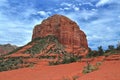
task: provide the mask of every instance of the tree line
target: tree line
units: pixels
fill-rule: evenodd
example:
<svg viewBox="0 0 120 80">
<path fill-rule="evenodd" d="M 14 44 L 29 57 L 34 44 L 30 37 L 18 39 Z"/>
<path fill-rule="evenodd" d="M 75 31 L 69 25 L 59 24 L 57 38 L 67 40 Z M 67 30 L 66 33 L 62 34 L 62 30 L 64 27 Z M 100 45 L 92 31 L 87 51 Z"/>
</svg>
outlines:
<svg viewBox="0 0 120 80">
<path fill-rule="evenodd" d="M 100 46 L 96 49 L 98 50 L 91 50 L 89 47 L 89 52 L 86 57 L 88 58 L 100 56 L 108 56 L 112 54 L 116 54 L 120 53 L 120 43 L 119 41 L 116 48 L 114 45 L 108 45 L 108 46 L 107 50 L 104 50 L 102 46 Z"/>
</svg>

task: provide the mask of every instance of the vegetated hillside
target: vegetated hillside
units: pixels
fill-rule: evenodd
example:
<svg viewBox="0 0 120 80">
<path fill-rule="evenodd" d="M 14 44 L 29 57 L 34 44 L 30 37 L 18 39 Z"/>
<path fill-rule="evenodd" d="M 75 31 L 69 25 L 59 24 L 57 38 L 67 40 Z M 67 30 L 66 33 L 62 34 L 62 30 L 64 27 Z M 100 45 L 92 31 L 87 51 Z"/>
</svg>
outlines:
<svg viewBox="0 0 120 80">
<path fill-rule="evenodd" d="M 60 43 L 59 43 L 58 39 L 54 36 L 50 36 L 52 35 L 41 38 L 37 38 L 33 40 L 29 43 L 26 45 L 17 49 L 12 52 L 10 52 L 10 53 L 0 57 L 0 71 L 6 71 L 20 68 L 34 66 L 32 65 L 39 63 L 37 62 L 44 60 L 42 59 L 46 59 L 46 64 L 49 65 L 53 65 L 62 64 L 74 62 L 81 58 L 81 56 L 79 55 L 75 55 L 71 53 L 66 52 L 65 50 L 65 46 Z"/>
<path fill-rule="evenodd" d="M 6 54 L 16 49 L 17 47 L 17 46 L 9 44 L 3 44 L 5 45 L 0 45 L 0 55 Z"/>
<path fill-rule="evenodd" d="M 61 15 L 54 15 L 44 20 L 43 21 L 42 23 L 36 26 L 35 27 L 33 31 L 32 41 L 25 45 L 25 46 L 17 48 L 17 49 L 5 55 L 2 55 L 0 58 L 0 71 L 4 71 L 16 69 L 20 68 L 34 66 L 32 65 L 39 63 L 37 62 L 44 60 L 42 59 L 46 59 L 46 64 L 49 65 L 53 65 L 69 63 L 77 61 L 79 59 L 84 56 L 88 53 L 88 46 L 86 37 L 85 33 L 81 30 L 80 30 L 78 25 L 73 21 L 66 17 Z"/>
</svg>

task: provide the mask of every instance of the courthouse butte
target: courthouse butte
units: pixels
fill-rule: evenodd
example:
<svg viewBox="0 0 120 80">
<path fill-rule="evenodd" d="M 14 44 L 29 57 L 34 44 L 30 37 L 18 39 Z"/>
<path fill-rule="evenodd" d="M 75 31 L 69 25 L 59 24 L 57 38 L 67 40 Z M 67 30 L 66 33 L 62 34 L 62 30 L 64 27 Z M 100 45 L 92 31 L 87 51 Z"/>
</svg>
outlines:
<svg viewBox="0 0 120 80">
<path fill-rule="evenodd" d="M 65 51 L 66 51 L 70 53 L 79 54 L 83 55 L 87 54 L 88 49 L 88 45 L 85 33 L 81 30 L 80 29 L 78 25 L 73 21 L 66 17 L 62 15 L 56 15 L 58 14 L 54 15 L 44 20 L 43 21 L 41 24 L 35 26 L 34 30 L 33 31 L 32 41 L 33 40 L 36 38 L 40 38 L 38 37 L 42 38 L 45 37 L 49 35 L 57 37 L 58 41 L 63 45 L 65 46 Z"/>
</svg>

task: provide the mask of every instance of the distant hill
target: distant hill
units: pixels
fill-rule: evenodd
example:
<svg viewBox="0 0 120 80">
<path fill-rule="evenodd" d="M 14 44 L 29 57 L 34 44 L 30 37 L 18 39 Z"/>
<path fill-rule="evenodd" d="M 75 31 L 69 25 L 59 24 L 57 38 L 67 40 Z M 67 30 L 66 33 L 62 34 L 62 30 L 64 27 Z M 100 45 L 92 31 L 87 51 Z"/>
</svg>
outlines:
<svg viewBox="0 0 120 80">
<path fill-rule="evenodd" d="M 17 48 L 17 46 L 16 45 L 6 44 L 0 44 L 0 55 L 9 53 L 10 52 Z"/>
</svg>

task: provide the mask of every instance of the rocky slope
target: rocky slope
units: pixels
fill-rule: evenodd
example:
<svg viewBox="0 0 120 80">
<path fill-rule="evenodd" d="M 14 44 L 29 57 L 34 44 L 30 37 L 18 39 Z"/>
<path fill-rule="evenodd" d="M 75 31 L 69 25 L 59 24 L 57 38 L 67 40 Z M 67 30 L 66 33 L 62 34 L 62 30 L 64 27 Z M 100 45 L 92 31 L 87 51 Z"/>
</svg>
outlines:
<svg viewBox="0 0 120 80">
<path fill-rule="evenodd" d="M 17 46 L 9 44 L 3 44 L 5 45 L 0 45 L 0 55 L 9 53 L 10 52 L 16 49 L 17 47 Z"/>
<path fill-rule="evenodd" d="M 76 54 L 84 53 L 84 51 L 88 49 L 88 46 L 86 37 L 85 33 L 81 30 L 80 31 L 78 24 L 66 17 L 61 15 L 54 15 L 44 20 L 43 21 L 42 23 L 35 26 L 33 33 L 32 40 L 36 39 L 34 38 L 38 38 L 41 37 L 39 38 L 45 37 L 49 35 L 51 35 L 57 37 L 59 42 L 66 47 L 66 51 L 72 53 L 78 53 Z"/>
<path fill-rule="evenodd" d="M 54 15 L 44 20 L 43 21 L 42 23 L 36 26 L 35 27 L 33 31 L 32 41 L 25 45 L 26 46 L 20 47 L 14 51 L 4 56 L 0 56 L 0 71 L 6 71 L 21 68 L 25 67 L 29 67 L 35 64 L 42 64 L 44 61 L 45 65 L 51 65 L 64 64 L 74 62 L 76 61 L 87 54 L 88 52 L 88 46 L 86 37 L 85 33 L 81 30 L 80 30 L 78 25 L 74 22 L 68 18 L 64 16 L 60 15 Z M 40 62 L 42 63 L 39 63 Z"/>
</svg>

